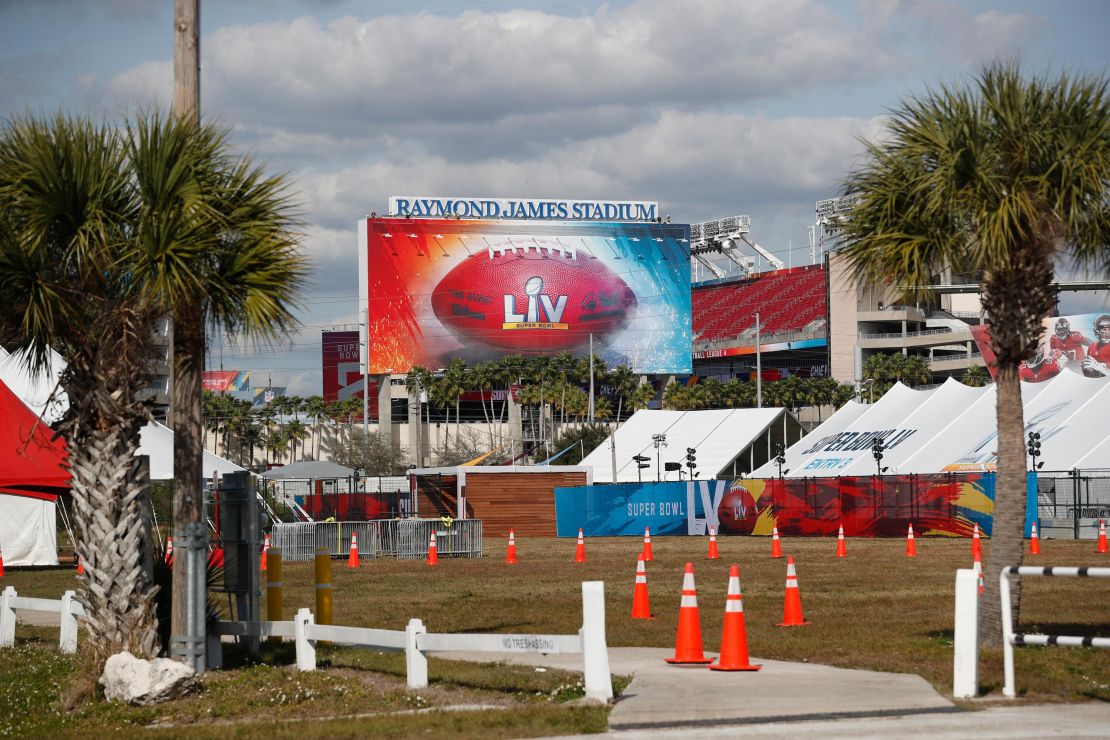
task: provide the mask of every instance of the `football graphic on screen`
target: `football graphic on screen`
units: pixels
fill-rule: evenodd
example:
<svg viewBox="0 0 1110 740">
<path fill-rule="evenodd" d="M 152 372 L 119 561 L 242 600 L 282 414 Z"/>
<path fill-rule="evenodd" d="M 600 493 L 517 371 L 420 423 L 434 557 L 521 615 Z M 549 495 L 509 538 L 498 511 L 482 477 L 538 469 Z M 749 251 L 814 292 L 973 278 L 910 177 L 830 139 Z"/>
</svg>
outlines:
<svg viewBox="0 0 1110 740">
<path fill-rule="evenodd" d="M 743 484 L 735 483 L 728 490 L 722 499 L 718 509 L 718 518 L 721 525 L 722 531 L 737 534 L 750 534 L 754 529 L 758 515 L 757 506 L 753 496 Z"/>
<path fill-rule="evenodd" d="M 433 314 L 463 343 L 474 342 L 515 352 L 555 352 L 577 349 L 587 345 L 592 333 L 595 341 L 624 325 L 635 312 L 637 301 L 630 287 L 601 261 L 555 241 L 538 241 L 529 237 L 495 242 L 487 251 L 469 256 L 448 272 L 432 292 L 431 303 Z"/>
</svg>

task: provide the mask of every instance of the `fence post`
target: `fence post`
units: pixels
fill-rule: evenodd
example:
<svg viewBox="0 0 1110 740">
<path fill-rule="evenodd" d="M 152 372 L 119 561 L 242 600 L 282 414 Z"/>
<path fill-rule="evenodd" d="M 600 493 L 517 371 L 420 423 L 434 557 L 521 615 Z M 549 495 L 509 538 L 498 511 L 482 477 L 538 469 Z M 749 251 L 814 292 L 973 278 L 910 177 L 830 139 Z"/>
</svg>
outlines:
<svg viewBox="0 0 1110 740">
<path fill-rule="evenodd" d="M 0 647 L 14 647 L 15 635 L 16 615 L 12 603 L 17 594 L 15 588 L 8 585 L 0 595 Z"/>
<path fill-rule="evenodd" d="M 612 686 L 605 632 L 604 582 L 600 581 L 582 582 L 583 612 L 583 623 L 580 635 L 583 656 L 585 696 L 589 699 L 605 703 L 613 698 Z"/>
<path fill-rule="evenodd" d="M 311 610 L 302 607 L 296 614 L 294 620 L 296 659 L 297 669 L 303 671 L 312 671 L 316 669 L 315 648 L 313 642 L 307 636 L 307 627 L 315 623 Z"/>
<path fill-rule="evenodd" d="M 61 600 L 60 621 L 59 650 L 64 653 L 73 654 L 77 653 L 78 629 L 78 623 L 72 612 L 72 606 L 75 594 L 74 590 L 68 590 L 63 593 Z"/>
<path fill-rule="evenodd" d="M 421 620 L 416 618 L 410 620 L 406 627 L 405 634 L 405 646 L 407 681 L 408 689 L 418 689 L 428 687 L 428 674 L 427 657 L 418 649 L 417 644 L 418 635 L 426 633 L 426 629 Z"/>
<path fill-rule="evenodd" d="M 959 569 L 956 574 L 955 594 L 954 645 L 953 680 L 953 697 L 958 698 L 974 698 L 978 693 L 978 575 L 973 569 Z"/>
</svg>

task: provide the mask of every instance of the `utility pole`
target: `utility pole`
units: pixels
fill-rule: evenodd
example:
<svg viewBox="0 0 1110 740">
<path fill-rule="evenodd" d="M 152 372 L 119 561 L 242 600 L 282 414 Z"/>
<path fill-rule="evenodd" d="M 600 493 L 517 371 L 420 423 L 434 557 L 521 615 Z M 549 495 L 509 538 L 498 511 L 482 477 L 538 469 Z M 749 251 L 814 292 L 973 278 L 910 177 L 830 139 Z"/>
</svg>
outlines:
<svg viewBox="0 0 1110 740">
<path fill-rule="evenodd" d="M 592 332 L 589 336 L 589 402 L 588 415 L 591 425 L 595 423 L 594 384 L 594 364 L 593 341 Z"/>
<path fill-rule="evenodd" d="M 200 117 L 200 41 L 199 30 L 200 0 L 175 0 L 174 39 L 174 91 L 173 114 L 181 120 L 199 123 Z"/>
</svg>

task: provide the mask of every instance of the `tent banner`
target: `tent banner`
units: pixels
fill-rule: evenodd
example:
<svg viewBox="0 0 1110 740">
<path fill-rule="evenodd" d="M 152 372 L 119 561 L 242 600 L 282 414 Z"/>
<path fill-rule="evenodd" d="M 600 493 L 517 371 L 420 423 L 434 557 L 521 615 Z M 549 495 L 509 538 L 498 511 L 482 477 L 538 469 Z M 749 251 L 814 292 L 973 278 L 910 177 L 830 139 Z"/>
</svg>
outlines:
<svg viewBox="0 0 1110 740">
<path fill-rule="evenodd" d="M 582 486 L 555 489 L 556 527 L 558 537 L 576 537 L 579 527 L 588 536 L 642 535 L 645 527 L 660 535 L 706 535 L 710 526 L 722 535 L 770 535 L 775 526 L 783 536 L 835 536 L 842 524 L 848 537 L 904 537 L 910 523 L 920 535 L 970 536 L 976 523 L 984 535 L 990 536 L 996 478 L 993 473 L 936 474 L 784 479 L 745 479 Z M 1035 481 L 1031 488 L 1035 500 Z"/>
</svg>

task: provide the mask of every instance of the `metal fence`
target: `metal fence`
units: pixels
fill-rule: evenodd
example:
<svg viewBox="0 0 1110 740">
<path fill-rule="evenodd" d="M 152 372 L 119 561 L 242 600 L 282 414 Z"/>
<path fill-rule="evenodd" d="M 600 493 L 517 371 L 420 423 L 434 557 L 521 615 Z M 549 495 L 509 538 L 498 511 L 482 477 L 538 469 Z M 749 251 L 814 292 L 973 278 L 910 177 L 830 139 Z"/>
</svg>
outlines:
<svg viewBox="0 0 1110 740">
<path fill-rule="evenodd" d="M 1038 515 L 1042 535 L 1061 538 L 1092 539 L 1096 537 L 1100 519 L 1110 519 L 1110 470 L 1072 470 L 1074 471 L 1038 472 Z"/>
<path fill-rule="evenodd" d="M 479 519 L 454 521 L 449 525 L 438 519 L 392 519 L 361 522 L 323 522 L 274 524 L 271 534 L 271 546 L 281 548 L 283 560 L 306 561 L 314 557 L 318 549 L 325 549 L 334 557 L 346 556 L 350 552 L 351 533 L 357 533 L 360 557 L 394 556 L 400 558 L 421 558 L 426 556 L 431 532 L 435 530 L 437 539 L 437 554 L 442 557 L 481 557 L 483 544 L 482 523 Z"/>
</svg>

